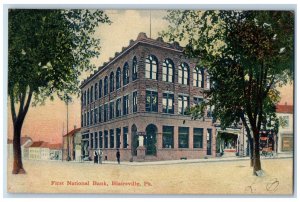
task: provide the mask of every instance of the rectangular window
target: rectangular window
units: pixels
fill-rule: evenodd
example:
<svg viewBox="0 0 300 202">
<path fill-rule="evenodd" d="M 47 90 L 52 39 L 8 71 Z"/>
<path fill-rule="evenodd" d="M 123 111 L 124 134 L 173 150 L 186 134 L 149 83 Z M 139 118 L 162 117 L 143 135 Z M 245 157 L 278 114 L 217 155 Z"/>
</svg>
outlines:
<svg viewBox="0 0 300 202">
<path fill-rule="evenodd" d="M 150 64 L 148 63 L 146 63 L 145 70 L 145 78 L 150 78 L 151 68 Z"/>
<path fill-rule="evenodd" d="M 91 113 L 87 112 L 87 126 L 89 126 L 90 122 L 90 114 Z"/>
<path fill-rule="evenodd" d="M 98 120 L 98 108 L 95 108 L 94 111 L 94 124 L 96 124 Z"/>
<path fill-rule="evenodd" d="M 202 103 L 203 102 L 203 98 L 195 97 L 194 98 L 194 105 L 197 105 Z"/>
<path fill-rule="evenodd" d="M 137 112 L 137 91 L 133 92 L 133 107 L 132 105 L 133 109 L 133 113 Z"/>
<path fill-rule="evenodd" d="M 179 95 L 178 98 L 178 114 L 186 115 L 187 114 L 187 110 L 189 107 L 189 97 L 187 96 Z"/>
<path fill-rule="evenodd" d="M 149 112 L 158 112 L 158 93 L 154 91 L 146 91 L 146 111 Z"/>
<path fill-rule="evenodd" d="M 121 115 L 121 98 L 119 98 L 118 100 L 117 98 L 116 105 L 116 117 L 120 117 Z"/>
<path fill-rule="evenodd" d="M 174 127 L 172 126 L 163 126 L 163 148 L 174 148 Z"/>
<path fill-rule="evenodd" d="M 120 148 L 120 140 L 121 132 L 121 128 L 117 128 L 116 131 L 116 148 Z"/>
<path fill-rule="evenodd" d="M 90 117 L 90 124 L 93 125 L 93 110 L 91 110 Z"/>
<path fill-rule="evenodd" d="M 99 131 L 99 148 L 103 148 L 103 135 L 102 131 Z"/>
<path fill-rule="evenodd" d="M 110 119 L 113 119 L 114 117 L 114 102 L 110 102 L 110 110 L 109 108 L 110 112 Z"/>
<path fill-rule="evenodd" d="M 93 143 L 94 139 L 94 135 L 95 134 L 91 133 L 91 140 L 90 138 L 91 145 L 91 149 L 95 148 L 93 146 L 95 145 Z"/>
<path fill-rule="evenodd" d="M 102 119 L 102 106 L 99 106 L 98 116 L 99 118 L 99 122 L 100 124 L 103 120 Z"/>
<path fill-rule="evenodd" d="M 99 98 L 103 97 L 102 96 L 102 80 L 100 80 L 99 83 Z"/>
<path fill-rule="evenodd" d="M 203 148 L 203 128 L 194 128 L 193 131 L 194 129 L 193 133 L 194 131 L 193 140 L 193 147 L 196 148 Z"/>
<path fill-rule="evenodd" d="M 104 147 L 107 148 L 108 148 L 108 132 L 106 129 L 104 132 Z"/>
<path fill-rule="evenodd" d="M 127 115 L 128 113 L 129 108 L 129 104 L 128 95 L 124 96 L 123 97 L 123 115 Z"/>
<path fill-rule="evenodd" d="M 114 130 L 112 129 L 110 129 L 110 148 L 114 148 Z"/>
<path fill-rule="evenodd" d="M 163 113 L 167 113 L 174 114 L 174 94 L 163 93 Z"/>
<path fill-rule="evenodd" d="M 105 123 L 108 119 L 108 104 L 105 104 L 104 107 L 104 121 Z"/>
<path fill-rule="evenodd" d="M 81 114 L 81 127 L 83 127 L 83 114 Z"/>
<path fill-rule="evenodd" d="M 95 149 L 98 149 L 98 134 L 99 133 L 95 132 Z"/>
<path fill-rule="evenodd" d="M 189 148 L 189 128 L 187 127 L 179 127 L 178 142 L 178 147 L 181 148 Z"/>
<path fill-rule="evenodd" d="M 123 127 L 123 148 L 127 148 L 128 146 L 128 137 L 127 139 L 128 133 L 128 127 Z"/>
</svg>

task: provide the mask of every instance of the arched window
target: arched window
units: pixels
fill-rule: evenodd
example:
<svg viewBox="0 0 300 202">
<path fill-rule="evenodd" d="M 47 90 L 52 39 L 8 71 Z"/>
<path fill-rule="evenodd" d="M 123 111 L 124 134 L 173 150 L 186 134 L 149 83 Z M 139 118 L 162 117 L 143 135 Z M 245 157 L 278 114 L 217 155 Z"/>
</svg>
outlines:
<svg viewBox="0 0 300 202">
<path fill-rule="evenodd" d="M 111 72 L 110 77 L 110 92 L 113 92 L 114 90 L 114 74 L 115 73 Z"/>
<path fill-rule="evenodd" d="M 99 98 L 103 97 L 102 96 L 102 80 L 100 80 L 99 83 Z"/>
<path fill-rule="evenodd" d="M 129 69 L 127 61 L 124 65 L 123 70 L 123 86 L 128 84 L 129 82 Z"/>
<path fill-rule="evenodd" d="M 99 99 L 98 98 L 98 83 L 96 83 L 95 85 L 95 89 L 94 92 L 95 90 L 94 96 L 95 94 L 95 100 Z"/>
<path fill-rule="evenodd" d="M 137 61 L 136 57 L 133 58 L 132 71 L 132 81 L 136 80 L 137 78 Z"/>
<path fill-rule="evenodd" d="M 91 86 L 90 97 L 90 103 L 94 102 L 93 101 L 93 86 Z"/>
<path fill-rule="evenodd" d="M 108 77 L 106 76 L 104 80 L 104 96 L 108 94 Z"/>
<path fill-rule="evenodd" d="M 189 66 L 185 63 L 181 63 L 178 69 L 178 81 L 181 85 L 182 84 L 188 85 L 189 83 Z"/>
<path fill-rule="evenodd" d="M 121 86 L 121 70 L 119 66 L 116 73 L 116 89 L 119 89 Z"/>
<path fill-rule="evenodd" d="M 173 61 L 169 59 L 165 59 L 163 63 L 162 76 L 162 80 L 168 82 L 174 82 L 174 65 Z"/>
<path fill-rule="evenodd" d="M 88 87 L 87 94 L 87 104 L 91 103 L 90 102 L 90 96 L 89 89 Z"/>
<path fill-rule="evenodd" d="M 146 63 L 145 68 L 145 78 L 153 79 L 157 80 L 158 76 L 157 71 L 158 61 L 156 57 L 152 55 L 150 55 L 146 58 L 145 65 Z"/>
<path fill-rule="evenodd" d="M 193 86 L 198 87 L 202 87 L 203 89 L 203 82 L 202 84 L 203 78 L 202 69 L 198 67 L 195 67 L 193 71 Z"/>
</svg>

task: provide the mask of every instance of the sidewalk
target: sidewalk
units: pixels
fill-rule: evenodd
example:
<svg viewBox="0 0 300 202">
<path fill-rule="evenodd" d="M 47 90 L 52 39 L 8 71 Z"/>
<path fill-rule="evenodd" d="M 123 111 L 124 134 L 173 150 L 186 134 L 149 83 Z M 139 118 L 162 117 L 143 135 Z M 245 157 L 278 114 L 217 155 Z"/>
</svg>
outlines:
<svg viewBox="0 0 300 202">
<path fill-rule="evenodd" d="M 122 160 L 120 165 L 138 166 L 157 165 L 162 165 L 181 164 L 198 163 L 202 163 L 221 162 L 240 161 L 242 161 L 249 160 L 249 156 L 244 157 L 240 157 L 236 156 L 234 157 L 213 157 L 206 159 L 196 159 L 178 160 L 174 160 L 156 161 L 136 162 L 123 161 Z M 276 156 L 272 157 L 267 157 L 261 156 L 261 159 L 278 159 L 289 158 L 293 158 L 293 154 L 291 153 L 278 153 Z M 118 164 L 117 161 L 103 161 L 102 164 Z M 85 163 L 94 164 L 94 162 L 92 161 L 85 161 L 83 162 L 74 162 L 77 163 Z"/>
</svg>

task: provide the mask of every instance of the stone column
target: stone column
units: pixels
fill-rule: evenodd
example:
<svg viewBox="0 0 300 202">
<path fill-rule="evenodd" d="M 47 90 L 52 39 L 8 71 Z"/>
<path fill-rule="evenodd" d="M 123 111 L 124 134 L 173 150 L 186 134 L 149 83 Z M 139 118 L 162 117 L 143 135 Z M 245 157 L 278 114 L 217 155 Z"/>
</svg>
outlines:
<svg viewBox="0 0 300 202">
<path fill-rule="evenodd" d="M 174 126 L 174 149 L 178 149 L 178 126 Z"/>
<path fill-rule="evenodd" d="M 189 127 L 189 149 L 193 149 L 193 127 Z"/>
<path fill-rule="evenodd" d="M 162 134 L 163 130 L 162 132 L 162 127 L 158 127 L 157 136 L 157 141 L 156 145 L 157 149 L 162 149 Z"/>
<path fill-rule="evenodd" d="M 137 148 L 137 161 L 144 161 L 146 153 L 145 154 L 146 149 L 143 144 L 144 138 L 144 136 L 143 135 L 139 135 L 139 140 L 138 138 L 139 142 L 139 146 Z"/>
</svg>

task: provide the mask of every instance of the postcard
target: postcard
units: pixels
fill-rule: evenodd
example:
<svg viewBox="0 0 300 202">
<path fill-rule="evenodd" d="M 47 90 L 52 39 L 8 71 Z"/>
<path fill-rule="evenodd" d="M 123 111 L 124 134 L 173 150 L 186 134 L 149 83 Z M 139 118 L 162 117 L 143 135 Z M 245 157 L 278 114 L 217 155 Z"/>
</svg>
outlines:
<svg viewBox="0 0 300 202">
<path fill-rule="evenodd" d="M 294 196 L 294 130 L 295 10 L 123 10 L 77 9 L 10 9 L 8 11 L 8 36 L 7 155 L 7 192 L 13 194 L 25 193 L 36 194 L 144 194 L 251 195 L 275 195 Z"/>
</svg>

